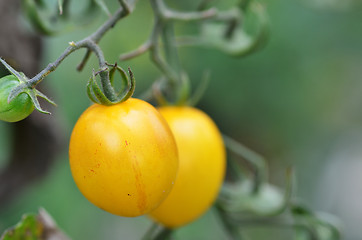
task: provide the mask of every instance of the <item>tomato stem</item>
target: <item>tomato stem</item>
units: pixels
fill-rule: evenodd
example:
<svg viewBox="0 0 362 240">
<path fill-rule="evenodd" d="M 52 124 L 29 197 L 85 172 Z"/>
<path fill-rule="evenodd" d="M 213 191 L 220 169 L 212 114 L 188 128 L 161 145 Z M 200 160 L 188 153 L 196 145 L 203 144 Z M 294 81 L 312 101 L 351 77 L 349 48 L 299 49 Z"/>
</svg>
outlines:
<svg viewBox="0 0 362 240">
<path fill-rule="evenodd" d="M 146 232 L 142 238 L 142 240 L 165 240 L 170 239 L 171 235 L 172 237 L 173 230 L 160 225 L 156 223 L 153 223 L 149 229 Z"/>
<path fill-rule="evenodd" d="M 254 184 L 253 191 L 254 193 L 258 193 L 262 184 L 267 180 L 267 168 L 265 159 L 262 156 L 248 148 L 240 143 L 229 137 L 225 135 L 223 135 L 224 143 L 225 141 L 225 146 L 231 151 L 235 153 L 240 156 L 247 161 L 253 166 L 254 170 Z"/>
<path fill-rule="evenodd" d="M 45 77 L 56 69 L 62 62 L 65 58 L 69 56 L 73 52 L 82 48 L 86 48 L 87 52 L 85 57 L 79 67 L 77 68 L 81 70 L 88 59 L 91 52 L 95 53 L 98 60 L 100 69 L 104 70 L 107 69 L 106 61 L 103 53 L 101 49 L 98 45 L 98 43 L 105 33 L 110 29 L 121 19 L 129 15 L 132 11 L 134 6 L 130 6 L 125 0 L 118 0 L 121 6 L 112 17 L 111 17 L 100 27 L 92 34 L 84 39 L 77 42 L 70 42 L 69 44 L 70 46 L 52 63 L 48 64 L 46 68 L 45 68 L 35 76 L 27 81 L 27 87 L 33 88 L 42 81 Z M 108 74 L 109 73 L 103 72 L 99 74 L 101 78 L 101 83 L 104 93 L 108 99 L 114 102 L 117 98 L 116 94 L 110 82 Z"/>
<path fill-rule="evenodd" d="M 225 211 L 217 204 L 215 204 L 217 214 L 220 219 L 222 224 L 223 224 L 224 228 L 227 232 L 228 233 L 232 240 L 243 240 L 244 238 L 240 230 L 240 227 L 236 224 L 232 222 Z"/>
<path fill-rule="evenodd" d="M 166 81 L 164 81 L 165 87 L 169 96 L 168 97 L 172 96 L 176 98 L 176 102 L 180 102 L 180 99 L 184 98 L 183 93 L 184 95 L 186 88 L 187 90 L 186 96 L 188 93 L 188 89 L 183 86 L 188 85 L 182 77 L 182 70 L 175 41 L 174 24 L 169 14 L 171 13 L 167 8 L 162 0 L 151 0 L 151 5 L 154 12 L 155 18 L 156 23 L 152 33 L 151 42 L 153 43 L 151 49 L 151 55 L 154 62 L 166 76 Z M 163 48 L 165 53 L 165 62 L 161 57 L 159 46 L 158 42 L 160 37 L 162 37 Z M 167 97 L 163 98 L 167 100 L 167 104 L 171 103 L 170 102 Z M 161 91 L 164 89 L 160 88 L 160 94 L 165 94 Z"/>
</svg>

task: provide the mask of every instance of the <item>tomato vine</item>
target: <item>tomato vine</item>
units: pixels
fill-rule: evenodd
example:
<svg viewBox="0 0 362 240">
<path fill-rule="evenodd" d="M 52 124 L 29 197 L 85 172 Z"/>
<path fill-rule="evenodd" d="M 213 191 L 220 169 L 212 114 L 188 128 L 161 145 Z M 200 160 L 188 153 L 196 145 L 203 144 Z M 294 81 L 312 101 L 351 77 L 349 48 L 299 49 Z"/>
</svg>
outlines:
<svg viewBox="0 0 362 240">
<path fill-rule="evenodd" d="M 120 62 L 148 53 L 153 64 L 160 70 L 161 77 L 152 84 L 152 97 L 162 106 L 169 105 L 176 106 L 195 105 L 207 86 L 208 73 L 198 89 L 191 93 L 189 77 L 180 60 L 178 52 L 180 47 L 191 46 L 214 48 L 232 56 L 241 57 L 259 50 L 267 40 L 269 32 L 269 21 L 263 5 L 253 0 L 241 0 L 228 10 L 221 10 L 211 5 L 211 0 L 202 0 L 195 11 L 179 11 L 167 6 L 164 0 L 150 0 L 154 21 L 153 28 L 147 40 L 135 49 L 119 55 Z M 215 203 L 215 208 L 226 230 L 233 239 L 243 239 L 241 228 L 253 225 L 292 227 L 298 230 L 305 229 L 310 233 L 310 239 L 339 239 L 339 228 L 321 218 L 292 199 L 293 179 L 293 172 L 288 169 L 285 190 L 283 191 L 267 182 L 267 166 L 264 158 L 230 137 L 223 135 L 223 142 L 219 140 L 221 150 L 224 143 L 227 149 L 246 161 L 250 167 L 251 177 L 240 170 L 240 162 L 228 159 L 228 163 L 235 181 L 225 182 Z M 86 87 L 89 98 L 96 104 L 89 110 L 84 115 L 95 109 L 108 109 L 101 105 L 112 106 L 115 110 L 123 103 L 132 104 L 134 100 L 128 101 L 135 89 L 135 80 L 133 72 L 128 67 L 128 75 L 117 63 L 113 65 L 108 63 L 101 48 L 98 44 L 105 34 L 110 30 L 122 19 L 128 16 L 134 11 L 137 1 L 118 0 L 119 8 L 112 14 L 103 0 L 91 0 L 92 9 L 96 5 L 110 17 L 95 32 L 79 41 L 72 41 L 60 56 L 32 78 L 28 78 L 22 73 L 17 71 L 0 58 L 1 62 L 19 82 L 8 94 L 7 101 L 10 102 L 23 93 L 27 94 L 37 110 L 43 113 L 49 113 L 41 108 L 36 97 L 41 97 L 52 103 L 55 103 L 35 88 L 70 55 L 80 49 L 86 49 L 85 56 L 77 68 L 81 72 L 92 53 L 97 57 L 98 69 L 93 71 Z M 113 213 L 128 216 L 136 216 L 148 213 L 162 203 L 158 200 L 135 214 L 127 212 L 124 206 L 110 207 L 109 202 L 97 198 L 114 181 L 118 181 L 118 174 L 103 186 L 101 182 L 109 176 L 105 174 L 99 180 L 100 187 L 94 195 L 83 181 L 87 176 L 82 169 L 77 169 L 79 161 L 87 165 L 91 155 L 83 157 L 83 149 L 76 151 L 87 137 L 90 126 L 95 128 L 89 149 L 98 149 L 95 143 L 101 133 L 92 124 L 103 124 L 104 120 L 100 116 L 100 122 L 94 121 L 90 124 L 80 123 L 82 136 L 76 140 L 76 147 L 72 147 L 72 165 L 76 172 L 75 177 L 82 189 L 96 205 Z M 41 15 L 41 12 L 35 1 L 26 0 L 26 7 L 32 23 L 41 33 L 51 35 L 55 34 Z M 174 28 L 178 22 L 200 22 L 201 28 L 199 33 L 189 36 L 176 36 Z M 174 230 L 154 224 L 146 235 L 144 239 L 165 239 L 173 234 Z M 254 13 L 258 26 L 256 33 L 248 34 L 243 27 L 246 12 Z M 67 18 L 69 0 L 58 0 L 59 14 Z M 156 160 L 165 158 L 162 146 L 163 137 L 159 142 L 153 141 L 158 129 L 153 130 L 148 142 L 157 143 L 161 150 Z M 118 71 L 125 86 L 119 93 L 114 87 L 114 76 Z M 116 125 L 122 121 L 109 123 L 117 127 L 109 131 L 121 135 L 128 125 L 123 129 Z M 177 165 L 173 165 L 174 174 L 166 180 L 167 192 L 171 191 L 170 180 L 175 178 Z M 122 192 L 118 192 L 122 203 L 128 203 L 129 197 Z M 122 151 L 116 148 L 115 154 L 108 158 L 116 161 Z M 152 155 L 153 145 L 146 145 L 148 157 Z M 179 225 L 187 224 L 203 213 L 199 213 Z M 136 142 L 142 143 L 143 132 L 138 132 Z M 169 154 L 176 161 L 176 149 Z M 107 189 L 108 196 L 114 195 L 113 189 Z M 170 133 L 165 139 L 172 139 L 170 146 L 174 144 Z M 134 151 L 145 146 L 139 143 Z M 206 156 L 204 164 L 208 161 L 212 157 Z M 151 156 L 150 166 L 154 168 Z M 124 176 L 130 172 L 126 168 Z M 97 81 L 97 75 L 100 79 L 100 86 Z M 208 150 L 206 144 L 201 147 Z M 322 230 L 328 234 L 319 234 Z M 209 202 L 213 203 L 214 195 Z M 112 121 L 119 118 L 113 116 Z M 245 219 L 245 214 L 251 218 Z M 152 193 L 147 192 L 149 198 Z M 102 148 L 98 148 L 102 151 L 107 152 Z M 161 118 L 161 123 L 166 125 Z M 167 134 L 169 129 L 165 127 Z M 265 203 L 269 204 L 266 208 Z"/>
</svg>

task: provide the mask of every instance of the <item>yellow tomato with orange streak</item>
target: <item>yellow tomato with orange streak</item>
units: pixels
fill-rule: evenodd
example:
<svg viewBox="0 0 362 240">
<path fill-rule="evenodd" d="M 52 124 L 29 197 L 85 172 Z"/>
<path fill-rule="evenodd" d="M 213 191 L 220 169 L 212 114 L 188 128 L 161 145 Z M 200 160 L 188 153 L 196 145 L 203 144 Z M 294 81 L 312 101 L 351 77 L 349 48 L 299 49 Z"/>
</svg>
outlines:
<svg viewBox="0 0 362 240">
<path fill-rule="evenodd" d="M 226 160 L 225 147 L 220 133 L 217 127 L 210 117 L 203 112 L 195 108 L 183 106 L 170 106 L 166 107 L 160 107 L 158 110 L 167 121 L 175 137 L 179 155 L 179 169 L 175 184 L 168 197 L 161 204 L 158 208 L 149 214 L 151 218 L 169 228 L 176 228 L 187 224 L 197 219 L 208 210 L 215 200 L 218 194 L 224 178 L 226 166 Z"/>
<path fill-rule="evenodd" d="M 178 155 L 175 140 L 167 123 L 153 106 L 142 100 L 131 98 L 124 102 L 110 106 L 95 104 L 89 107 L 79 118 L 72 132 L 69 148 L 69 155 L 71 171 L 75 182 L 82 194 L 93 204 L 106 211 L 120 216 L 133 217 L 145 214 L 155 209 L 168 195 L 175 181 L 178 167 Z"/>
</svg>

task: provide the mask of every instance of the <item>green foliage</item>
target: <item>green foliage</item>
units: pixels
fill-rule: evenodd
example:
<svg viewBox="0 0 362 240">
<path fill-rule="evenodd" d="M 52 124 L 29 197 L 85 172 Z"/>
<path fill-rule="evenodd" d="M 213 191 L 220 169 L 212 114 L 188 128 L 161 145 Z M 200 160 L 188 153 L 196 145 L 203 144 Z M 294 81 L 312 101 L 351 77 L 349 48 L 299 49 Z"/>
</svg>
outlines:
<svg viewBox="0 0 362 240">
<path fill-rule="evenodd" d="M 5 232 L 1 238 L 1 240 L 36 240 L 40 239 L 42 234 L 43 226 L 41 222 L 40 223 L 36 214 L 28 214 L 23 216 L 21 221 L 15 226 L 14 227 L 9 229 Z"/>
<path fill-rule="evenodd" d="M 296 240 L 307 240 L 311 239 L 326 240 L 337 240 L 341 238 L 340 231 L 340 224 L 338 220 L 333 216 L 326 214 L 320 214 L 320 216 L 314 213 L 302 206 L 298 205 L 293 207 L 292 212 L 296 221 Z"/>
<path fill-rule="evenodd" d="M 337 213 L 339 204 L 330 200 L 333 204 L 323 204 L 327 199 L 316 191 L 319 180 L 330 163 L 327 154 L 331 144 L 346 131 L 354 131 L 360 124 L 362 118 L 360 93 L 362 89 L 360 82 L 360 47 L 362 32 L 358 24 L 361 20 L 360 8 L 349 12 L 315 10 L 301 1 L 278 0 L 266 3 L 272 24 L 272 37 L 264 50 L 240 61 L 223 55 L 216 51 L 208 51 L 192 48 L 183 48 L 180 52 L 181 59 L 187 59 L 184 64 L 189 73 L 193 85 L 198 85 L 198 77 L 204 68 L 212 69 L 211 74 L 210 85 L 199 106 L 212 115 L 223 131 L 238 139 L 267 156 L 271 165 L 271 181 L 283 185 L 284 165 L 294 164 L 298 169 L 298 184 L 297 195 L 305 199 L 309 206 Z M 62 161 L 44 183 L 39 183 L 23 196 L 26 200 L 19 199 L 0 215 L 0 227 L 8 226 L 15 216 L 40 204 L 50 207 L 67 231 L 75 239 L 100 238 L 105 236 L 110 239 L 116 235 L 129 234 L 127 239 L 137 239 L 149 223 L 147 219 L 120 219 L 106 214 L 84 203 L 81 195 L 76 192 L 68 170 L 66 152 L 59 156 Z M 54 89 L 59 103 L 58 111 L 62 116 L 67 134 L 81 111 L 89 105 L 84 88 L 92 67 L 97 65 L 95 58 L 90 59 L 89 64 L 82 74 L 72 70 L 82 59 L 82 54 L 77 54 L 72 58 L 67 59 L 58 70 L 51 75 L 49 83 Z M 151 15 L 148 1 L 140 1 L 133 16 L 114 27 L 100 43 L 109 61 L 114 62 L 118 60 L 119 53 L 134 48 L 144 40 L 151 28 L 150 21 L 143 21 Z M 321 239 L 333 239 L 337 236 L 327 223 L 321 223 L 319 215 L 304 212 L 299 210 L 294 213 L 296 220 L 304 223 L 302 228 L 297 227 L 296 239 L 309 239 L 314 235 L 305 230 L 305 226 L 311 226 Z M 130 60 L 124 63 L 131 66 L 138 80 L 137 95 L 150 86 L 159 73 L 157 69 L 149 63 L 148 55 Z M 45 62 L 50 62 L 59 56 L 69 40 L 79 39 L 95 29 L 96 25 L 52 39 L 47 39 L 47 52 Z M 204 218 L 180 230 L 176 239 L 187 239 L 196 234 L 204 233 L 208 239 L 214 237 L 215 229 L 210 229 L 209 214 Z M 250 196 L 242 207 L 246 209 L 260 204 L 264 206 L 266 201 L 256 201 Z M 257 234 L 251 234 L 252 239 L 268 239 L 268 232 L 263 229 Z M 80 222 L 84 225 L 91 226 L 86 231 L 78 226 Z M 288 239 L 282 232 L 278 239 Z M 346 234 L 353 231 L 358 233 L 358 229 L 349 229 Z M 70 96 L 76 96 L 79 100 L 75 102 Z M 197 1 L 184 1 L 191 5 Z M 73 212 L 73 216 L 69 218 L 67 212 Z M 49 194 L 57 197 L 48 198 Z M 121 34 L 118 30 L 124 30 Z"/>
<path fill-rule="evenodd" d="M 52 239 L 59 240 L 70 240 L 62 231 L 58 229 L 54 221 L 50 215 L 44 210 L 46 209 L 40 208 L 38 214 L 29 214 L 23 215 L 21 221 L 11 228 L 5 231 L 1 237 L 0 240 L 41 240 L 39 239 L 48 240 Z"/>
</svg>

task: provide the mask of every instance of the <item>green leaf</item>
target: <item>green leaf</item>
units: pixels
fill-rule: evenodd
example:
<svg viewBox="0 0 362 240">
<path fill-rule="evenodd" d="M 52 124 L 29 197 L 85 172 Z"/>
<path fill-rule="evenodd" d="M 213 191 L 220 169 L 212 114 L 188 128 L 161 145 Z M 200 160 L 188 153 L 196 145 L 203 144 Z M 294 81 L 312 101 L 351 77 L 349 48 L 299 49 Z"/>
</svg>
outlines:
<svg viewBox="0 0 362 240">
<path fill-rule="evenodd" d="M 51 216 L 44 210 L 44 209 L 40 208 L 38 214 L 25 214 L 19 223 L 5 231 L 3 235 L 0 238 L 0 240 L 37 240 L 41 239 L 48 240 L 54 239 L 59 240 L 70 240 L 61 230 L 59 230 Z"/>
<path fill-rule="evenodd" d="M 43 225 L 38 221 L 37 216 L 38 215 L 32 214 L 28 214 L 30 215 L 25 215 L 23 216 L 21 221 L 17 225 L 10 229 L 6 231 L 4 235 L 1 238 L 1 240 L 35 240 L 40 239 L 43 229 Z"/>
</svg>

